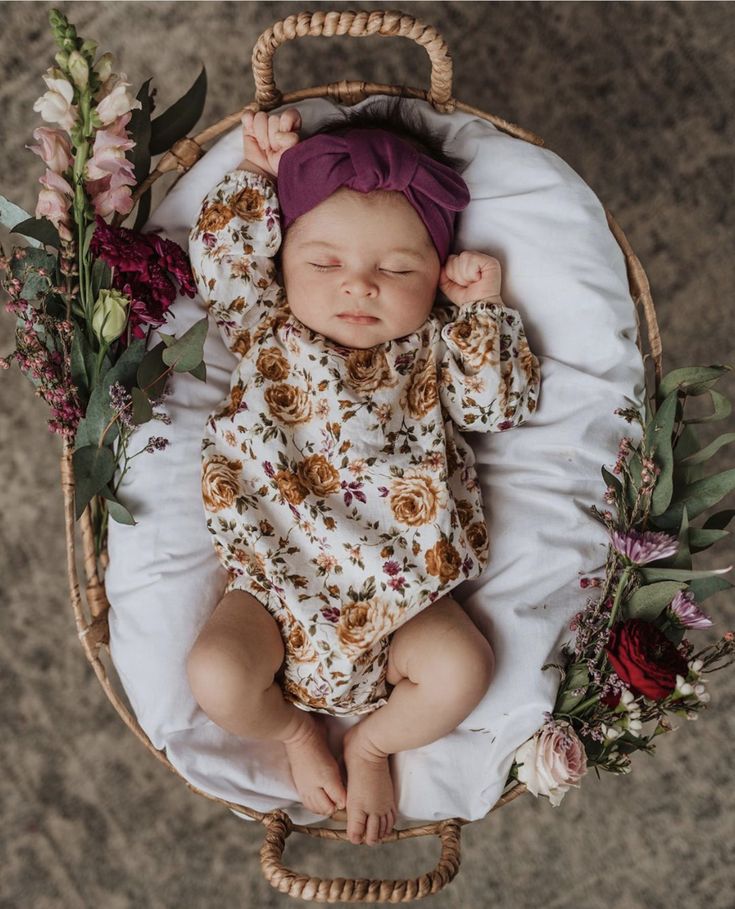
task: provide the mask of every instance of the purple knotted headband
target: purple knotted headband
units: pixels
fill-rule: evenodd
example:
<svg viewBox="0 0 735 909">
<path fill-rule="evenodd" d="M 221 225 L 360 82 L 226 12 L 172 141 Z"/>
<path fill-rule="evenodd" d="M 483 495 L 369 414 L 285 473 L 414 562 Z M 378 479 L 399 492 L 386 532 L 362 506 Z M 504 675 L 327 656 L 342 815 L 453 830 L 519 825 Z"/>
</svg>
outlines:
<svg viewBox="0 0 735 909">
<path fill-rule="evenodd" d="M 365 193 L 378 189 L 401 191 L 421 218 L 436 248 L 442 266 L 448 257 L 454 235 L 456 214 L 470 204 L 470 193 L 463 178 L 449 167 L 418 151 L 414 146 L 388 131 L 376 128 L 355 129 L 339 134 L 317 134 L 283 151 L 279 162 L 277 191 L 284 231 L 297 218 L 318 205 L 342 186 Z"/>
</svg>

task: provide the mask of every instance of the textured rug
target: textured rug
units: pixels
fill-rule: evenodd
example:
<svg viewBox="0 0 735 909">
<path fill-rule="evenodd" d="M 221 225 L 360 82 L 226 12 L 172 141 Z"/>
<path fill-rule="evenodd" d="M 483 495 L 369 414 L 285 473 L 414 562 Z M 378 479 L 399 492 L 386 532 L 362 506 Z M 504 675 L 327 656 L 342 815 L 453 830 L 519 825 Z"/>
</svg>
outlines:
<svg viewBox="0 0 735 909">
<path fill-rule="evenodd" d="M 2 813 L 0 907 L 12 909 L 295 906 L 262 879 L 258 857 L 263 829 L 194 794 L 149 756 L 116 716 L 81 653 L 68 600 L 59 471 L 60 441 L 46 430 L 47 408 L 16 369 L 0 374 L 0 592 L 0 809 Z M 725 3 L 560 3 L 406 2 L 389 4 L 438 27 L 454 60 L 454 94 L 458 99 L 535 131 L 581 175 L 615 216 L 645 267 L 652 287 L 664 348 L 664 368 L 733 361 L 735 258 L 733 251 L 735 6 Z M 733 726 L 734 670 L 711 677 L 712 711 L 661 740 L 655 759 L 637 755 L 629 778 L 589 776 L 556 810 L 528 795 L 482 821 L 462 828 L 463 865 L 456 880 L 426 903 L 438 907 L 494 905 L 514 909 L 641 909 L 732 906 Z M 256 38 L 276 20 L 306 9 L 355 9 L 359 3 L 73 2 L 58 4 L 82 33 L 110 51 L 135 88 L 152 76 L 160 111 L 173 104 L 206 65 L 209 87 L 201 128 L 242 107 L 253 95 L 250 52 Z M 39 159 L 24 148 L 41 122 L 31 106 L 46 89 L 40 75 L 54 64 L 47 3 L 0 3 L 0 136 L 0 192 L 33 212 L 43 170 Z M 303 38 L 277 50 L 275 80 L 283 91 L 349 78 L 427 87 L 431 67 L 424 49 L 404 39 Z M 439 841 L 422 839 L 368 849 L 292 835 L 284 857 L 289 867 L 319 876 L 415 877 L 435 864 Z M 735 602 L 721 593 L 706 602 L 721 631 L 735 624 Z M 718 567 L 735 561 L 733 546 L 721 544 L 700 566 Z M 10 352 L 14 318 L 1 311 L 0 355 Z M 721 452 L 712 469 L 732 466 L 732 456 Z M 702 434 L 706 442 L 725 429 L 721 422 Z M 735 376 L 721 390 L 735 397 Z M 11 246 L 8 231 L 0 230 L 5 250 Z"/>
</svg>

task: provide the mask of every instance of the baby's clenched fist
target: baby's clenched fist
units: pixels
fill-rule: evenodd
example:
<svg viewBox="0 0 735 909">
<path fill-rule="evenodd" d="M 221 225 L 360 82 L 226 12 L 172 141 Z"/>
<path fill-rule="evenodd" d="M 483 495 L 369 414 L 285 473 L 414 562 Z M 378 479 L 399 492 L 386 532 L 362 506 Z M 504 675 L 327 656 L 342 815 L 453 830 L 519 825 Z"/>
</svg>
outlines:
<svg viewBox="0 0 735 909">
<path fill-rule="evenodd" d="M 298 132 L 301 126 L 301 116 L 297 108 L 289 108 L 280 114 L 268 114 L 264 111 L 246 111 L 241 118 L 243 134 L 244 159 L 272 176 L 277 177 L 280 159 L 284 151 L 298 143 L 300 139 Z"/>
<path fill-rule="evenodd" d="M 499 261 L 491 256 L 476 251 L 464 251 L 459 254 L 450 255 L 441 270 L 439 281 L 439 288 L 453 304 L 460 306 L 487 297 L 499 297 L 501 286 L 501 267 Z"/>
</svg>

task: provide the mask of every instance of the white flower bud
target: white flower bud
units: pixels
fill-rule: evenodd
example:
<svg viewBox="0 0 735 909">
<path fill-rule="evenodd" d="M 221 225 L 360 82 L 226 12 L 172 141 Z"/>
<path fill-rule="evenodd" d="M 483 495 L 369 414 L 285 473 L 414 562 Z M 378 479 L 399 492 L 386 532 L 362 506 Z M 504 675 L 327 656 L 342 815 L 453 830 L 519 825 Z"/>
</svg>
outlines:
<svg viewBox="0 0 735 909">
<path fill-rule="evenodd" d="M 70 53 L 68 61 L 68 69 L 74 83 L 80 90 L 87 86 L 89 79 L 89 69 L 87 61 L 79 51 L 75 50 Z"/>
<path fill-rule="evenodd" d="M 120 336 L 124 330 L 127 319 L 130 301 L 126 295 L 119 291 L 110 289 L 101 290 L 93 309 L 92 324 L 93 330 L 99 339 L 109 344 Z"/>
</svg>

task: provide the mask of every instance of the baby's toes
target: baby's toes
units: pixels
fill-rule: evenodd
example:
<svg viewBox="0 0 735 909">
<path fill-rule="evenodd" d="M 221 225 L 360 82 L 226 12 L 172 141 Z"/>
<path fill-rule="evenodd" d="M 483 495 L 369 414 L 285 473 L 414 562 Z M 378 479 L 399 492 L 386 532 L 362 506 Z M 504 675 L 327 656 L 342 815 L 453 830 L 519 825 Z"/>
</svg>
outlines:
<svg viewBox="0 0 735 909">
<path fill-rule="evenodd" d="M 355 809 L 348 812 L 348 819 L 346 831 L 348 839 L 356 846 L 362 842 L 368 816 L 366 812 L 361 809 Z"/>
<path fill-rule="evenodd" d="M 346 806 L 346 791 L 343 784 L 341 782 L 338 778 L 336 781 L 327 783 L 323 785 L 325 791 L 335 805 L 337 809 L 344 809 Z"/>
<path fill-rule="evenodd" d="M 381 816 L 377 814 L 371 813 L 368 817 L 366 825 L 365 842 L 369 845 L 373 845 L 377 843 L 379 839 L 380 831 Z"/>
<path fill-rule="evenodd" d="M 391 832 L 393 826 L 391 813 L 383 814 L 380 819 L 379 838 L 381 840 Z"/>
<path fill-rule="evenodd" d="M 318 788 L 309 793 L 304 799 L 304 804 L 309 810 L 321 815 L 330 816 L 335 810 L 335 805 L 322 788 Z"/>
</svg>

